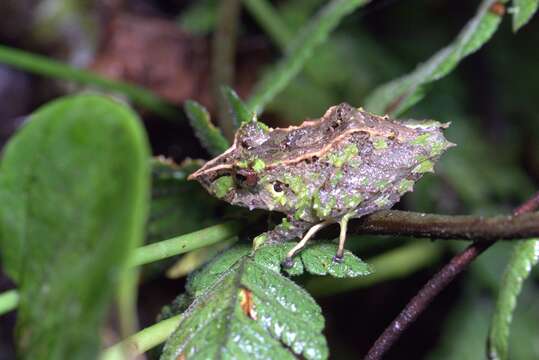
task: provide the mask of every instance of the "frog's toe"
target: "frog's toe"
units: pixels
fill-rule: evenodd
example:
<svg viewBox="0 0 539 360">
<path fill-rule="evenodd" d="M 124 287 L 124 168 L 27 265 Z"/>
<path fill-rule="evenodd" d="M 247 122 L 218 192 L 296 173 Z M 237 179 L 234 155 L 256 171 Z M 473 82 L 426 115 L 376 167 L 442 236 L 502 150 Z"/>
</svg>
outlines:
<svg viewBox="0 0 539 360">
<path fill-rule="evenodd" d="M 336 254 L 333 258 L 333 262 L 338 263 L 339 263 L 339 264 L 343 262 L 344 258 L 345 257 L 341 254 L 342 255 Z"/>
<path fill-rule="evenodd" d="M 291 257 L 286 257 L 284 261 L 281 264 L 281 266 L 285 269 L 289 269 L 293 267 L 294 263 L 294 259 Z"/>
</svg>

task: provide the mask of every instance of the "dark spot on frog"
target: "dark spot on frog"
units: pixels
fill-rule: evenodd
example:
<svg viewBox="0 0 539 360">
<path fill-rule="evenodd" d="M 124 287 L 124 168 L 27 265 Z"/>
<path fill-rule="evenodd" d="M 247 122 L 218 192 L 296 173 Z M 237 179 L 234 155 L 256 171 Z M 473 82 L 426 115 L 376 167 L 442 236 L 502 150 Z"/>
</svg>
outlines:
<svg viewBox="0 0 539 360">
<path fill-rule="evenodd" d="M 286 185 L 278 181 L 277 181 L 273 184 L 273 188 L 275 192 L 279 192 L 279 193 L 283 191 L 285 186 Z"/>
<path fill-rule="evenodd" d="M 240 146 L 243 148 L 248 149 L 250 149 L 250 147 L 247 141 L 245 140 L 244 140 L 240 142 Z"/>
<path fill-rule="evenodd" d="M 316 163 L 319 159 L 318 156 L 312 156 L 312 157 L 305 159 L 305 163 L 308 164 Z"/>
<path fill-rule="evenodd" d="M 241 169 L 235 171 L 234 176 L 237 185 L 241 187 L 253 187 L 257 185 L 258 181 L 258 175 L 251 169 Z"/>
</svg>

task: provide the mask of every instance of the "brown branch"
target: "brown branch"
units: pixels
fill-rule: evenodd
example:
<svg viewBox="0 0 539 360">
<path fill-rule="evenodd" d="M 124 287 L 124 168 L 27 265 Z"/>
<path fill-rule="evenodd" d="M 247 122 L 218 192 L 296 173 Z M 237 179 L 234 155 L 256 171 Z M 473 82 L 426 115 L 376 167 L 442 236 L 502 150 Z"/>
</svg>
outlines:
<svg viewBox="0 0 539 360">
<path fill-rule="evenodd" d="M 480 243 L 475 242 L 460 253 L 454 256 L 447 265 L 446 265 L 428 281 L 426 285 L 412 298 L 402 311 L 385 330 L 379 337 L 369 351 L 365 358 L 367 360 L 379 360 L 391 348 L 401 335 L 419 316 L 442 290 L 446 288 L 455 278 L 459 274 L 479 255 L 496 242 L 491 240 Z M 527 218 L 528 220 L 535 219 L 532 215 L 537 214 L 527 214 L 539 208 L 539 192 L 515 210 L 512 217 L 504 217 L 510 222 L 504 226 L 512 226 L 517 219 Z M 481 229 L 488 230 L 484 227 L 488 225 L 488 219 L 477 219 L 482 226 L 479 226 L 473 222 L 466 222 L 468 231 Z M 497 228 L 494 233 L 502 234 L 501 227 L 504 222 L 504 220 L 491 222 L 489 223 Z M 485 231 L 480 231 L 479 234 L 485 234 Z M 469 218 L 465 216 L 460 218 Z M 451 223 L 450 229 L 454 223 Z M 427 225 L 422 222 L 421 225 Z M 489 218 L 495 219 L 500 217 Z"/>
<path fill-rule="evenodd" d="M 455 239 L 472 240 L 478 242 L 490 242 L 496 240 L 502 240 L 523 239 L 533 237 L 539 237 L 539 213 L 526 213 L 515 211 L 515 215 L 496 216 L 490 217 L 460 215 L 456 216 L 429 214 L 401 211 L 381 211 L 355 221 L 350 226 L 350 232 L 358 234 L 398 235 L 438 239 Z M 539 194 L 529 202 L 535 201 L 536 205 L 526 205 L 527 207 L 539 205 Z"/>
</svg>

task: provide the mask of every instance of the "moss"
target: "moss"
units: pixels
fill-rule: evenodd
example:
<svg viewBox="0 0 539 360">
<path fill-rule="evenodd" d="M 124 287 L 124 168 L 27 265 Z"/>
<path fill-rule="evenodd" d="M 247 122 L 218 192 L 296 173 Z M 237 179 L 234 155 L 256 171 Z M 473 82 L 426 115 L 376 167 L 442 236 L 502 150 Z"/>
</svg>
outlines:
<svg viewBox="0 0 539 360">
<path fill-rule="evenodd" d="M 234 182 L 231 176 L 223 176 L 219 178 L 212 184 L 212 189 L 216 197 L 221 198 L 225 197 L 233 187 L 234 186 Z"/>
</svg>

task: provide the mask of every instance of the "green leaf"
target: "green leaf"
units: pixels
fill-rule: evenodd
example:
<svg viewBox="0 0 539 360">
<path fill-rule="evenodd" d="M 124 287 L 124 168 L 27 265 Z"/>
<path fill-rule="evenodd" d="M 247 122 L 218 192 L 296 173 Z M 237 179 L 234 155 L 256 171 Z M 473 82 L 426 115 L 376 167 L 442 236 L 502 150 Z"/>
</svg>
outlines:
<svg viewBox="0 0 539 360">
<path fill-rule="evenodd" d="M 185 102 L 184 107 L 185 111 L 194 130 L 196 135 L 201 142 L 201 143 L 212 156 L 217 156 L 226 150 L 230 145 L 227 139 L 222 134 L 220 130 L 212 124 L 209 113 L 203 106 L 196 102 L 191 100 Z"/>
<path fill-rule="evenodd" d="M 329 243 L 317 243 L 306 248 L 300 255 L 305 268 L 310 273 L 320 275 L 329 275 L 340 278 L 349 278 L 369 275 L 373 272 L 369 265 L 361 260 L 348 250 L 345 250 L 343 261 L 339 264 L 333 260 L 337 250 L 337 245 Z"/>
<path fill-rule="evenodd" d="M 179 165 L 170 160 L 162 158 L 157 158 L 152 161 L 152 199 L 150 209 L 150 216 L 147 228 L 147 242 L 149 243 L 192 232 L 211 225 L 221 221 L 221 218 L 217 216 L 217 208 L 222 205 L 217 199 L 211 196 L 197 183 L 193 181 L 187 181 L 187 176 L 194 172 L 204 163 L 200 160 L 186 160 Z"/>
<path fill-rule="evenodd" d="M 509 338 L 510 328 L 518 297 L 521 291 L 523 283 L 529 275 L 533 266 L 536 265 L 539 259 L 539 240 L 534 239 L 519 242 L 515 246 L 512 254 L 503 276 L 501 286 L 499 291 L 495 310 L 492 319 L 489 333 L 488 350 L 489 358 L 503 360 L 508 358 Z"/>
<path fill-rule="evenodd" d="M 257 85 L 252 96 L 248 102 L 248 107 L 257 113 L 261 113 L 266 105 L 279 93 L 280 93 L 301 70 L 306 62 L 312 55 L 315 49 L 320 45 L 325 42 L 330 33 L 334 30 L 343 18 L 354 10 L 368 2 L 368 0 L 333 0 L 322 8 L 316 16 L 298 33 L 297 37 L 293 39 L 290 45 L 290 50 L 285 58 L 280 61 L 273 70 L 267 72 Z"/>
<path fill-rule="evenodd" d="M 321 243 L 317 242 L 309 245 L 296 256 L 293 267 L 284 271 L 289 275 L 300 275 L 305 271 L 317 275 L 330 275 L 341 278 L 346 277 L 356 277 L 369 275 L 373 272 L 370 266 L 357 257 L 349 251 L 345 250 L 344 258 L 342 263 L 337 263 L 332 260 L 335 255 L 337 250 L 337 245 L 332 243 Z M 272 270 L 277 272 L 281 271 L 281 264 L 287 253 L 296 243 L 284 243 L 286 244 L 267 245 L 258 249 L 255 255 L 256 262 L 264 265 Z"/>
<path fill-rule="evenodd" d="M 539 0 L 513 0 L 513 29 L 515 32 L 517 31 L 529 22 L 537 10 L 539 5 Z"/>
<path fill-rule="evenodd" d="M 135 114 L 120 104 L 102 96 L 88 95 L 63 98 L 39 109 L 7 146 L 0 168 L 0 241 L 5 269 L 17 281 L 20 291 L 20 303 L 17 326 L 18 344 L 21 358 L 62 358 L 95 359 L 99 348 L 99 332 L 118 276 L 124 272 L 127 259 L 142 239 L 149 198 L 149 148 L 142 128 Z"/>
<path fill-rule="evenodd" d="M 234 121 L 234 127 L 237 128 L 243 123 L 252 121 L 252 120 L 256 119 L 256 115 L 253 112 L 249 111 L 247 107 L 240 98 L 234 90 L 227 86 L 223 86 L 222 89 L 223 96 L 226 98 L 229 108 L 230 113 Z"/>
<path fill-rule="evenodd" d="M 491 6 L 498 0 L 484 0 L 475 16 L 470 20 L 451 45 L 446 47 L 439 51 L 409 74 L 381 86 L 374 90 L 372 94 L 367 97 L 365 104 L 366 109 L 375 113 L 396 115 L 400 114 L 422 99 L 425 94 L 427 85 L 444 77 L 456 67 L 462 59 L 476 51 L 491 38 L 501 22 L 501 17 L 490 10 Z"/>
<path fill-rule="evenodd" d="M 181 13 L 177 21 L 180 27 L 184 30 L 199 35 L 207 35 L 213 30 L 217 21 L 217 0 L 199 0 L 192 3 L 185 9 Z"/>
<path fill-rule="evenodd" d="M 167 342 L 161 359 L 176 359 L 181 356 L 190 359 L 211 359 L 216 358 L 239 359 L 266 359 L 270 358 L 283 359 L 295 359 L 298 354 L 307 359 L 324 359 L 328 356 L 326 342 L 321 333 L 324 323 L 320 308 L 306 292 L 290 280 L 256 262 L 251 256 L 247 256 L 249 247 L 238 247 L 209 264 L 205 270 L 213 281 L 206 280 L 202 283 L 199 277 L 192 280 L 199 283 L 191 288 L 199 295 L 183 315 L 183 320 Z"/>
</svg>

